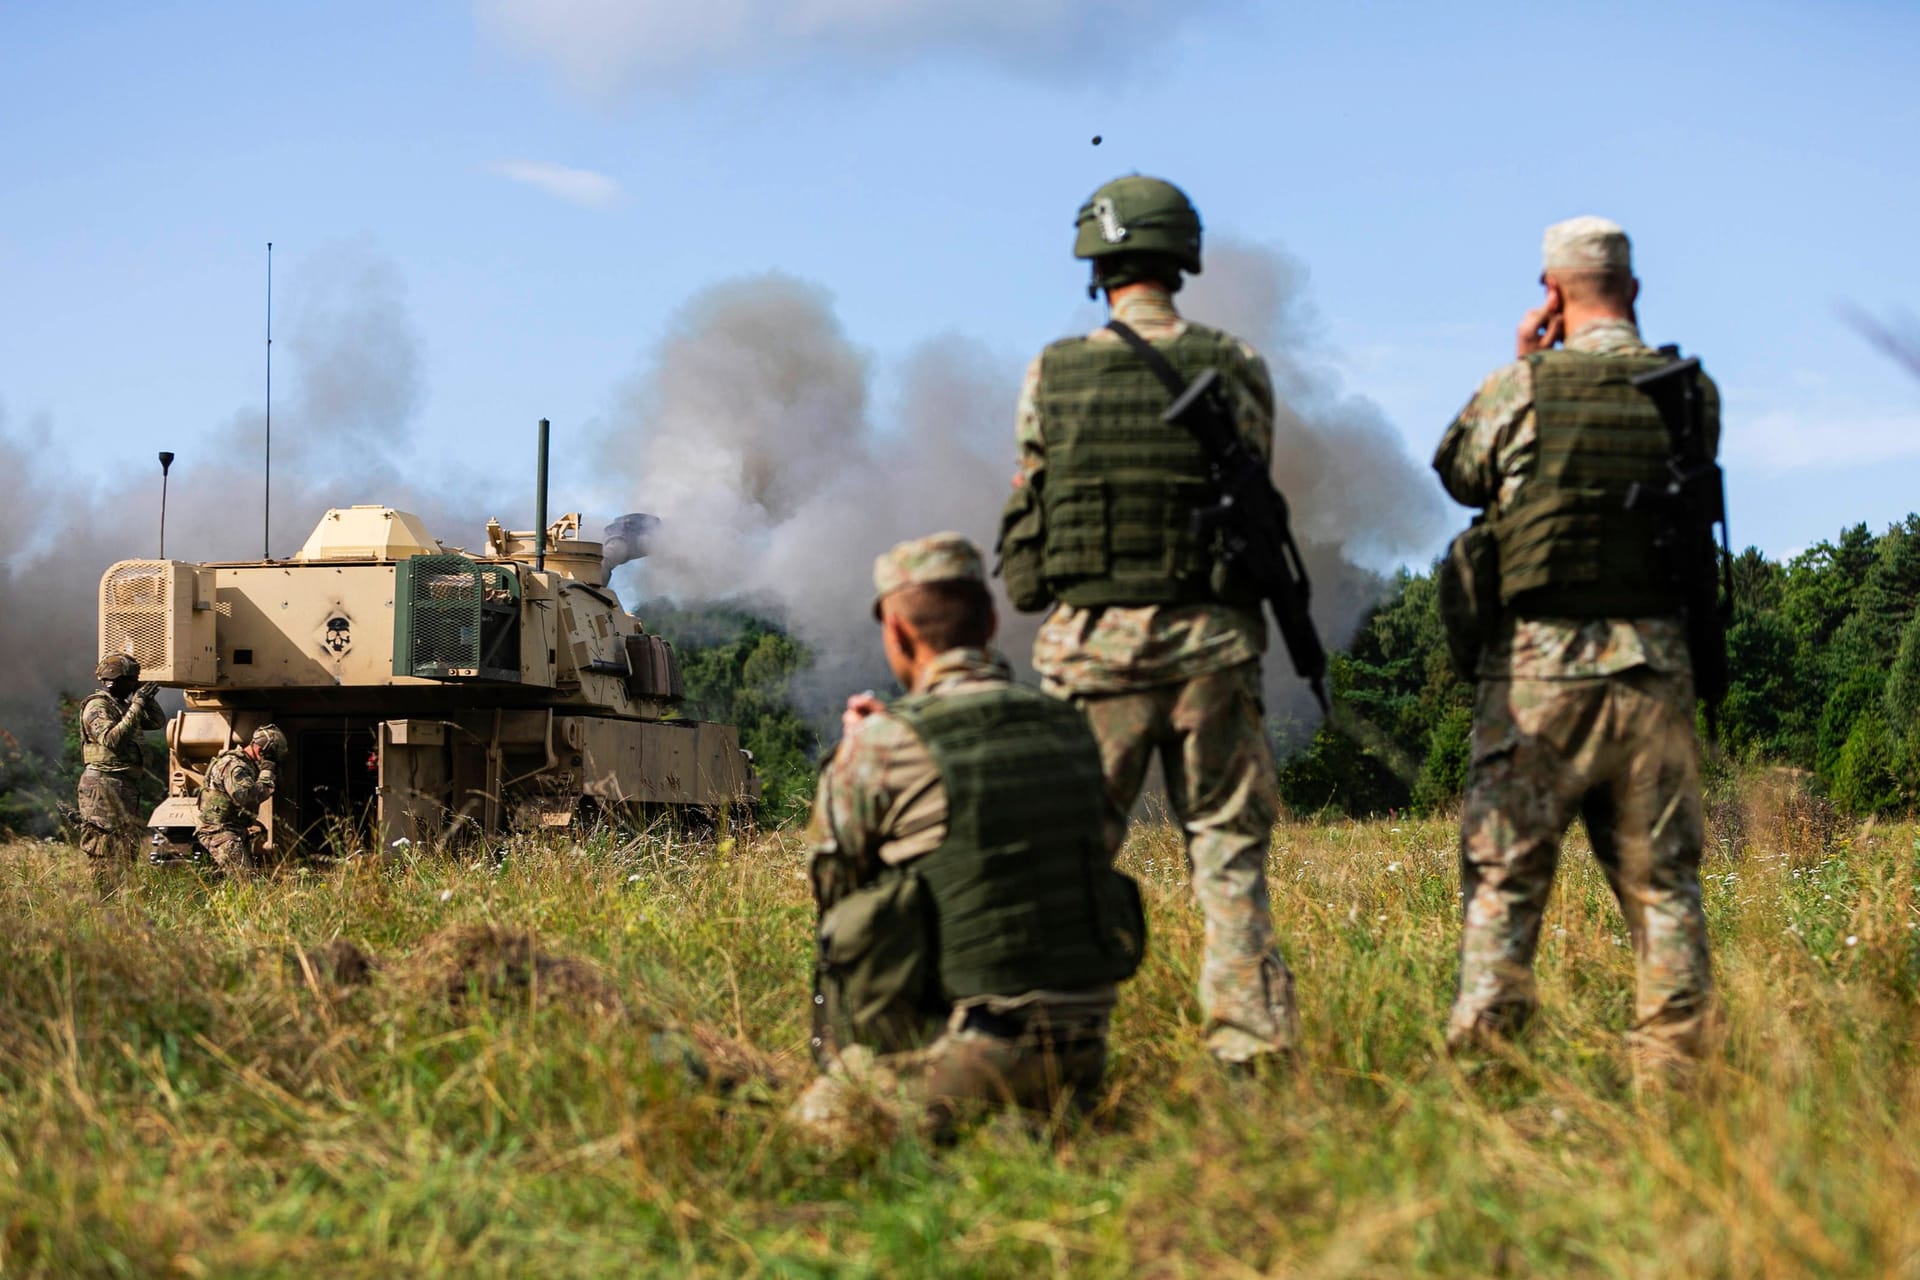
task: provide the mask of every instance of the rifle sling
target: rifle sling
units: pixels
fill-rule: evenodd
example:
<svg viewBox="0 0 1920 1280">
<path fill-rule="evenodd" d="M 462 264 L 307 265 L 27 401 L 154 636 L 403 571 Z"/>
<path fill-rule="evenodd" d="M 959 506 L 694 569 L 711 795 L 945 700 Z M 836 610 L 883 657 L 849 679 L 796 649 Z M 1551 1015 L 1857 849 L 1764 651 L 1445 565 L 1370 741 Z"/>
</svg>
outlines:
<svg viewBox="0 0 1920 1280">
<path fill-rule="evenodd" d="M 1186 382 L 1168 360 L 1132 327 L 1118 319 L 1111 319 L 1105 327 L 1125 342 L 1143 361 L 1176 401 L 1186 392 Z"/>
</svg>

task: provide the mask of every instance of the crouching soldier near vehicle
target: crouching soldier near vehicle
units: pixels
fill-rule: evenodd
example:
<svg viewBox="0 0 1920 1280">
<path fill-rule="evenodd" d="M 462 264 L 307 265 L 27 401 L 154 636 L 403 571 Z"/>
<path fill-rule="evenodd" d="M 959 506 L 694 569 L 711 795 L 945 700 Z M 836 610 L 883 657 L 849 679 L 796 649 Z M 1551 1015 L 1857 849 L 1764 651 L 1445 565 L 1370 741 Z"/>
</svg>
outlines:
<svg viewBox="0 0 1920 1280">
<path fill-rule="evenodd" d="M 1144 953 L 1145 927 L 1137 885 L 1110 865 L 1125 827 L 1106 800 L 1098 747 L 1078 710 L 1012 683 L 1006 662 L 986 647 L 997 625 L 979 551 L 958 533 L 901 543 L 875 562 L 876 614 L 890 668 L 908 695 L 885 706 L 868 693 L 850 698 L 843 721 L 844 736 L 823 771 L 808 831 L 811 877 L 820 910 L 813 1049 L 824 1073 L 794 1105 L 789 1119 L 819 1138 L 842 1142 L 876 1120 L 884 1131 L 903 1121 L 934 1137 L 949 1136 L 962 1119 L 987 1107 L 1012 1105 L 1037 1110 L 1090 1103 L 1104 1071 L 1108 1025 L 1119 982 L 1132 975 Z"/>
<path fill-rule="evenodd" d="M 157 699 L 158 685 L 139 683 L 141 666 L 131 655 L 119 654 L 102 659 L 94 671 L 101 688 L 84 700 L 79 717 L 84 768 L 78 784 L 76 802 L 80 817 L 79 846 L 100 871 L 107 865 L 133 864 L 146 829 L 140 811 L 139 787 L 146 775 L 142 735 L 165 724 Z"/>
<path fill-rule="evenodd" d="M 213 760 L 200 793 L 196 840 L 220 869 L 229 873 L 241 873 L 258 863 L 252 835 L 256 812 L 275 792 L 277 770 L 288 752 L 288 738 L 274 725 L 266 725 L 255 731 L 245 748 L 229 748 Z"/>
</svg>

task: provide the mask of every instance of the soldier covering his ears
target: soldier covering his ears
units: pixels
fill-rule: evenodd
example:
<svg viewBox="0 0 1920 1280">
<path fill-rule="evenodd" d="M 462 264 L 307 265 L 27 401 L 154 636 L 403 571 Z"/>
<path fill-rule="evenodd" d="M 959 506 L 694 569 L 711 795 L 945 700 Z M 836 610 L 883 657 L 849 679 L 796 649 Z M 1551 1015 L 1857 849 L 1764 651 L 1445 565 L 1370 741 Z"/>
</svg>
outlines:
<svg viewBox="0 0 1920 1280">
<path fill-rule="evenodd" d="M 1459 984 L 1447 1038 L 1456 1050 L 1518 1030 L 1536 1005 L 1532 966 L 1564 830 L 1578 813 L 1627 921 L 1638 969 L 1631 1043 L 1637 1066 L 1659 1068 L 1699 1056 L 1709 1012 L 1711 973 L 1698 870 L 1703 836 L 1691 659 L 1669 536 L 1657 512 L 1635 508 L 1631 490 L 1665 483 L 1674 443 L 1655 403 L 1629 380 L 1671 362 L 1642 343 L 1634 314 L 1637 291 L 1626 233 L 1609 220 L 1583 216 L 1547 228 L 1543 250 L 1545 301 L 1524 316 L 1517 337 L 1517 361 L 1493 372 L 1444 435 L 1433 464 L 1454 499 L 1487 512 L 1479 527 L 1498 556 L 1478 618 L 1449 629 L 1474 635 L 1454 649 L 1478 665 L 1470 770 L 1462 816 L 1463 920 Z M 1703 435 L 1708 457 L 1718 442 L 1718 400 L 1710 379 L 1699 377 Z"/>
<path fill-rule="evenodd" d="M 146 773 L 141 742 L 143 733 L 160 727 L 166 722 L 157 700 L 158 685 L 140 683 L 141 664 L 129 654 L 115 654 L 102 660 L 94 671 L 101 688 L 84 700 L 79 717 L 84 767 L 77 789 L 77 807 L 81 817 L 80 848 L 99 863 L 131 864 L 137 856 L 145 828 L 140 813 L 139 786 Z"/>
<path fill-rule="evenodd" d="M 222 871 L 242 873 L 256 863 L 251 831 L 257 809 L 275 794 L 278 767 L 284 762 L 289 746 L 285 733 L 271 724 L 256 730 L 245 747 L 225 749 L 209 767 L 200 795 L 196 839 Z"/>
</svg>

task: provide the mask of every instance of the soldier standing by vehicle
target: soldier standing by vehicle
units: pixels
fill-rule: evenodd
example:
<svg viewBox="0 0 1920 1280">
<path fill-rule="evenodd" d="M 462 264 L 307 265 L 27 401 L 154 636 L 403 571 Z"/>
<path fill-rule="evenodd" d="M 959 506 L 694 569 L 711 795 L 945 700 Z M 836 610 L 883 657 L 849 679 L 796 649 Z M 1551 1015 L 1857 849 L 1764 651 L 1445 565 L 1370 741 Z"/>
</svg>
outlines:
<svg viewBox="0 0 1920 1280">
<path fill-rule="evenodd" d="M 1609 220 L 1585 216 L 1548 227 L 1544 242 L 1545 302 L 1525 315 L 1518 333 L 1518 360 L 1492 373 L 1444 436 L 1433 463 L 1451 496 L 1487 512 L 1480 525 L 1498 558 L 1467 643 L 1455 649 L 1479 655 L 1470 771 L 1462 817 L 1463 923 L 1459 985 L 1447 1039 L 1456 1051 L 1519 1030 L 1536 1006 L 1532 965 L 1564 830 L 1578 812 L 1630 929 L 1637 967 L 1635 1014 L 1628 1042 L 1637 1068 L 1662 1068 L 1700 1056 L 1711 1004 L 1711 970 L 1698 871 L 1703 839 L 1693 670 L 1684 615 L 1713 603 L 1688 601 L 1675 583 L 1675 563 L 1696 551 L 1699 531 L 1680 530 L 1629 495 L 1667 485 L 1674 442 L 1654 400 L 1629 380 L 1673 363 L 1639 338 L 1628 237 Z M 1701 375 L 1698 384 L 1705 457 L 1718 446 L 1718 404 L 1712 383 Z"/>
<path fill-rule="evenodd" d="M 77 788 L 77 807 L 81 816 L 80 847 L 97 864 L 130 864 L 137 858 L 145 825 L 140 813 L 139 785 L 146 775 L 141 739 L 145 732 L 162 727 L 165 721 L 157 700 L 158 685 L 139 683 L 140 663 L 128 654 L 115 654 L 102 660 L 94 671 L 101 688 L 84 700 L 79 719 L 84 767 Z"/>
<path fill-rule="evenodd" d="M 1016 607 L 1031 612 L 1053 605 L 1036 641 L 1033 660 L 1047 690 L 1084 711 L 1100 746 L 1109 799 L 1122 814 L 1132 809 L 1153 756 L 1161 760 L 1174 813 L 1184 829 L 1192 879 L 1207 931 L 1199 992 L 1211 1053 L 1233 1065 L 1297 1052 L 1300 1037 L 1291 976 L 1274 937 L 1265 870 L 1278 803 L 1276 766 L 1263 725 L 1260 662 L 1267 643 L 1260 591 L 1232 570 L 1194 515 L 1217 496 L 1206 453 L 1191 433 L 1161 419 L 1171 400 L 1161 375 L 1116 326 L 1051 344 L 1028 369 L 1017 412 L 1019 468 L 1001 526 L 1001 569 Z M 1201 271 L 1199 216 L 1178 187 L 1135 175 L 1105 184 L 1079 210 L 1075 255 L 1092 263 L 1090 292 L 1105 291 L 1112 320 L 1149 345 L 1182 382 L 1216 369 L 1240 435 L 1263 467 L 1271 453 L 1274 394 L 1263 358 L 1232 335 L 1182 319 L 1172 300 L 1185 274 Z"/>
<path fill-rule="evenodd" d="M 240 873 L 255 864 L 251 830 L 256 812 L 275 792 L 277 769 L 287 755 L 288 743 L 283 732 L 271 724 L 254 731 L 246 748 L 227 748 L 210 764 L 199 798 L 199 817 L 195 832 L 196 840 L 222 871 Z"/>
<path fill-rule="evenodd" d="M 906 1110 L 931 1134 L 943 1135 L 972 1110 L 995 1104 L 1050 1109 L 1066 1095 L 1085 1105 L 1101 1080 L 1116 983 L 1132 974 L 1145 948 L 1137 886 L 1110 866 L 1124 826 L 1106 804 L 1097 748 L 1081 716 L 1060 702 L 1012 684 L 1007 665 L 987 648 L 996 623 L 979 551 L 960 534 L 946 533 L 899 544 L 875 562 L 876 613 L 889 666 L 909 695 L 885 706 L 869 694 L 849 698 L 842 740 L 822 773 L 807 835 L 819 920 L 814 1052 L 826 1071 L 795 1104 L 791 1118 L 823 1139 L 843 1136 L 862 1099 L 887 1111 Z"/>
</svg>

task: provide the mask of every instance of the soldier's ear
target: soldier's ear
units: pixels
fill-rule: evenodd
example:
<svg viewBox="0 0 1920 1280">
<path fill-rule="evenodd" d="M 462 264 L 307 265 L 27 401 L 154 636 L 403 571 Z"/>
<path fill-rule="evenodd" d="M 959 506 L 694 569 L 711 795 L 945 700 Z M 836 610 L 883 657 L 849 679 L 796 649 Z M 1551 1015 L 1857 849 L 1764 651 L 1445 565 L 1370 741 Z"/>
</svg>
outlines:
<svg viewBox="0 0 1920 1280">
<path fill-rule="evenodd" d="M 885 647 L 891 652 L 896 652 L 910 659 L 918 648 L 918 638 L 912 628 L 900 614 L 891 610 L 883 612 L 882 625 Z"/>
</svg>

